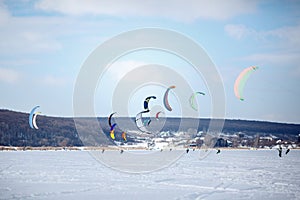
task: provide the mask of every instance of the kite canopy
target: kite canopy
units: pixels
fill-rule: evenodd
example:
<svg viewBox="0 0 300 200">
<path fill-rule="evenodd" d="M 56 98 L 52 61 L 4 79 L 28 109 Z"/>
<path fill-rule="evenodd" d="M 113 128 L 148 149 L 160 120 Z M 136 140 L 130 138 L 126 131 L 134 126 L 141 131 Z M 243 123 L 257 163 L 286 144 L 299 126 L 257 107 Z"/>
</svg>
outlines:
<svg viewBox="0 0 300 200">
<path fill-rule="evenodd" d="M 148 119 L 144 120 L 143 124 L 145 125 L 143 126 L 149 126 L 151 122 L 151 119 Z"/>
<path fill-rule="evenodd" d="M 41 114 L 41 112 L 36 112 L 33 117 L 33 118 L 32 122 L 35 129 L 39 129 L 36 122 L 36 118 L 38 114 Z"/>
<path fill-rule="evenodd" d="M 124 140 L 127 141 L 126 134 L 126 132 L 122 132 L 122 135 L 121 135 Z"/>
<path fill-rule="evenodd" d="M 36 121 L 35 123 L 34 121 L 35 125 L 34 127 L 33 120 L 35 114 L 35 119 L 36 117 L 36 112 L 35 111 L 41 106 L 35 106 L 31 111 L 29 117 L 29 124 L 32 129 L 38 129 L 37 125 L 36 127 Z"/>
<path fill-rule="evenodd" d="M 189 100 L 191 108 L 192 107 L 196 112 L 198 110 L 195 104 L 195 96 L 199 94 L 201 95 L 205 95 L 205 93 L 201 92 L 196 92 L 192 94 Z"/>
<path fill-rule="evenodd" d="M 136 119 L 135 120 L 137 128 L 141 131 L 145 133 L 149 133 L 144 122 L 142 114 L 150 112 L 149 110 L 145 110 L 145 111 L 140 112 L 136 115 Z"/>
<path fill-rule="evenodd" d="M 149 106 L 149 102 L 152 98 L 155 99 L 157 98 L 154 96 L 150 96 L 146 98 L 144 102 L 144 108 L 145 110 L 149 110 L 148 104 Z"/>
<path fill-rule="evenodd" d="M 117 124 L 115 123 L 110 127 L 110 131 L 114 130 L 114 129 Z"/>
<path fill-rule="evenodd" d="M 163 102 L 165 107 L 168 111 L 172 111 L 172 109 L 169 103 L 168 99 L 168 95 L 170 90 L 175 88 L 177 86 L 170 86 L 166 91 L 164 95 L 164 97 Z"/>
<path fill-rule="evenodd" d="M 112 124 L 112 117 L 116 112 L 113 113 L 112 112 L 108 118 L 108 123 L 110 127 L 110 136 L 112 139 L 116 139 L 115 138 L 114 130 L 115 131 L 114 129 L 117 124 L 116 123 Z"/>
<path fill-rule="evenodd" d="M 114 141 L 115 139 L 115 128 L 117 125 L 117 123 L 113 123 L 112 125 L 112 118 L 115 113 L 116 115 L 116 112 L 113 113 L 112 112 L 108 118 L 108 123 L 110 127 L 110 136 Z M 126 141 L 127 141 L 126 136 L 126 132 L 122 132 L 121 137 Z"/>
<path fill-rule="evenodd" d="M 114 129 L 110 131 L 110 136 L 113 140 L 114 138 L 115 140 Z"/>
<path fill-rule="evenodd" d="M 159 120 L 159 116 L 161 113 L 165 113 L 162 111 L 160 111 L 156 113 L 156 119 Z"/>
<path fill-rule="evenodd" d="M 108 118 L 108 122 L 110 127 L 112 127 L 112 122 L 111 124 L 112 116 L 117 112 L 113 112 L 113 114 L 112 112 Z"/>
<path fill-rule="evenodd" d="M 156 99 L 156 96 L 149 96 L 145 98 L 144 103 L 144 111 L 139 112 L 136 116 L 136 119 L 135 120 L 137 128 L 141 131 L 145 133 L 146 133 L 150 134 L 147 129 L 146 126 L 149 126 L 151 122 L 151 119 L 145 119 L 144 121 L 143 116 L 143 114 L 148 113 L 150 112 L 149 105 L 149 101 L 152 99 Z"/>
<path fill-rule="evenodd" d="M 252 66 L 245 69 L 240 73 L 235 82 L 234 87 L 234 91 L 235 95 L 239 100 L 244 101 L 244 97 L 243 93 L 244 87 L 248 79 L 252 73 L 258 69 L 258 67 L 254 66 Z"/>
</svg>

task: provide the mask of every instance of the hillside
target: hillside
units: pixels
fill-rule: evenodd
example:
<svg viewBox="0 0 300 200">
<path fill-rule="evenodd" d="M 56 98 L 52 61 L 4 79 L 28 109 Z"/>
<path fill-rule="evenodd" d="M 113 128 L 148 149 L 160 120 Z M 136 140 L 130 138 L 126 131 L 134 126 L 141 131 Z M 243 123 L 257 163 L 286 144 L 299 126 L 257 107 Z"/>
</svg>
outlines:
<svg viewBox="0 0 300 200">
<path fill-rule="evenodd" d="M 39 129 L 37 130 L 29 128 L 28 120 L 29 114 L 18 112 L 0 109 L 0 145 L 7 146 L 34 146 L 32 147 L 41 146 L 82 146 L 83 144 L 78 135 L 73 118 L 51 117 L 40 115 L 38 118 Z M 261 135 L 267 135 L 271 134 L 283 139 L 288 138 L 295 139 L 300 132 L 300 125 L 257 121 L 233 120 L 225 120 L 223 131 L 223 133 L 233 134 L 241 132 L 252 135 L 259 133 Z M 186 123 L 182 131 L 186 131 L 190 128 L 189 123 L 199 123 L 198 131 L 206 130 L 209 126 L 210 119 L 189 119 L 187 125 Z M 177 131 L 181 119 L 177 118 L 168 118 L 162 130 L 163 131 Z M 107 124 L 107 117 L 98 119 L 103 130 L 107 136 L 109 132 L 109 128 Z M 86 118 L 84 124 L 82 124 L 82 128 L 88 132 L 91 125 L 89 118 Z M 134 119 L 131 119 L 133 123 L 127 125 L 127 130 L 132 130 L 137 131 L 137 129 L 134 125 Z M 105 145 L 112 144 L 112 141 L 107 140 L 103 140 L 101 144 Z M 95 137 L 99 138 L 100 134 L 98 133 L 93 133 Z M 122 123 L 122 118 L 120 118 L 120 123 Z"/>
</svg>

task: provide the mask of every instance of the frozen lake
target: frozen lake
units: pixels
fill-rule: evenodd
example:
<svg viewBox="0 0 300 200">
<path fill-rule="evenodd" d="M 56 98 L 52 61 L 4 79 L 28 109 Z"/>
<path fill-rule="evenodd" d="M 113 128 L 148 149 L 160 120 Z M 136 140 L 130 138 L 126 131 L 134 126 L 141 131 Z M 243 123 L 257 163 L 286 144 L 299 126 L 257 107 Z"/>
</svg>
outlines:
<svg viewBox="0 0 300 200">
<path fill-rule="evenodd" d="M 276 150 L 223 150 L 219 155 L 212 151 L 205 159 L 199 159 L 199 151 L 190 151 L 188 154 L 184 153 L 182 157 L 170 166 L 155 172 L 136 174 L 121 172 L 107 167 L 96 160 L 86 151 L 30 151 L 0 152 L 0 199 L 98 199 L 205 199 L 288 199 L 300 199 L 300 150 L 294 150 L 280 158 Z M 122 154 L 116 152 L 104 152 L 113 160 L 119 161 L 120 156 L 124 159 L 131 154 L 126 152 Z"/>
</svg>

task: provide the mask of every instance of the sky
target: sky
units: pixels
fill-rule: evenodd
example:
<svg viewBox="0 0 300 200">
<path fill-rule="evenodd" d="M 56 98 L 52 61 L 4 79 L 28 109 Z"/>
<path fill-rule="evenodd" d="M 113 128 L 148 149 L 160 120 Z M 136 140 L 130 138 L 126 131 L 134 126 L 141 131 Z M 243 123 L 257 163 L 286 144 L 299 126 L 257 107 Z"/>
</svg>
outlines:
<svg viewBox="0 0 300 200">
<path fill-rule="evenodd" d="M 115 0 L 108 1 L 100 0 L 88 0 L 84 1 L 74 0 L 0 0 L 0 108 L 24 112 L 28 112 L 38 104 L 43 115 L 73 117 L 73 93 L 77 78 L 84 63 L 95 49 L 106 41 L 120 34 L 133 30 L 152 27 L 175 31 L 198 43 L 205 51 L 214 64 L 223 81 L 225 97 L 225 118 L 234 119 L 259 120 L 290 123 L 300 123 L 300 109 L 298 97 L 300 96 L 300 2 L 292 0 L 277 1 L 273 0 L 262 1 L 232 0 L 223 1 L 211 0 L 207 1 L 185 0 L 146 1 L 132 0 L 127 1 Z M 212 103 L 209 86 L 205 84 L 205 78 L 194 74 L 193 67 L 179 57 L 163 51 L 145 49 L 136 51 L 117 59 L 99 80 L 94 95 L 95 116 L 107 116 L 123 105 L 131 117 L 143 108 L 143 100 L 148 95 L 157 95 L 157 100 L 149 102 L 158 109 L 164 109 L 162 101 L 166 85 L 153 84 L 137 85 L 124 101 L 120 95 L 114 100 L 114 92 L 118 86 L 130 78 L 135 71 L 150 64 L 158 64 L 178 73 L 191 87 L 195 91 L 203 91 L 206 95 L 197 97 L 198 111 L 196 117 L 212 117 Z M 233 89 L 236 78 L 244 69 L 251 66 L 259 66 L 258 70 L 249 77 L 244 89 L 245 101 L 241 101 L 235 97 Z M 181 116 L 186 106 L 178 102 L 180 87 L 176 87 L 168 96 L 174 112 L 165 112 L 166 116 Z M 171 79 L 167 74 L 158 74 L 153 75 Z"/>
</svg>

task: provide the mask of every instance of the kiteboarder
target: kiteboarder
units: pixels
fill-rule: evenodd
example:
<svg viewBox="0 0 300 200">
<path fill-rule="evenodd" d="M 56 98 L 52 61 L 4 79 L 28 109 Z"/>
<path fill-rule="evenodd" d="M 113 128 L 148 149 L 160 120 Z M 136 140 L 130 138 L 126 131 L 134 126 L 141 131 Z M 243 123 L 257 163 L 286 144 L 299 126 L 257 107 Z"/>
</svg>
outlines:
<svg viewBox="0 0 300 200">
<path fill-rule="evenodd" d="M 218 149 L 216 154 L 219 154 L 221 152 L 220 149 Z"/>
<path fill-rule="evenodd" d="M 279 157 L 283 156 L 282 155 L 282 147 L 280 145 L 278 150 L 279 152 Z"/>
</svg>

